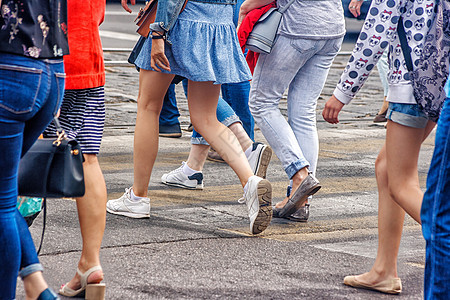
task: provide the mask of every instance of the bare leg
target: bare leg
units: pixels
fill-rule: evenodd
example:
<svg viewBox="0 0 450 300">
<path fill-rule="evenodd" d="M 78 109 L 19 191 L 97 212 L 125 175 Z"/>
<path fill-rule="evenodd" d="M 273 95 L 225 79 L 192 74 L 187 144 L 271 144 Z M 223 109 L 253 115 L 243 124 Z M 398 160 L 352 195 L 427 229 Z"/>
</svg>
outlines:
<svg viewBox="0 0 450 300">
<path fill-rule="evenodd" d="M 83 167 L 85 179 L 86 192 L 84 196 L 76 199 L 77 205 L 78 215 L 83 243 L 81 256 L 78 267 L 83 274 L 92 267 L 100 265 L 100 250 L 105 227 L 106 217 L 106 209 L 107 193 L 104 179 L 96 154 L 84 154 L 85 160 Z M 92 273 L 88 279 L 88 283 L 100 283 L 103 279 L 103 272 L 99 270 Z M 70 288 L 76 290 L 81 287 L 80 281 L 80 277 L 77 273 L 72 280 L 67 284 Z"/>
<path fill-rule="evenodd" d="M 388 121 L 388 129 L 385 143 L 376 161 L 376 174 L 379 196 L 378 227 L 378 250 L 376 260 L 370 272 L 358 276 L 357 280 L 365 283 L 372 284 L 378 283 L 384 280 L 398 277 L 397 268 L 397 261 L 405 214 L 405 210 L 418 222 L 420 222 L 420 210 L 423 194 L 420 189 L 417 172 L 417 161 L 421 144 L 429 134 L 435 125 L 432 121 L 423 130 L 404 126 Z"/>
<path fill-rule="evenodd" d="M 357 277 L 357 280 L 365 283 L 374 284 L 384 280 L 398 277 L 397 270 L 397 260 L 404 220 L 405 212 L 393 199 L 390 195 L 388 187 L 388 179 L 386 149 L 386 145 L 384 145 L 378 156 L 375 164 L 376 176 L 379 197 L 378 218 L 378 248 L 376 260 L 371 270 Z"/>
<path fill-rule="evenodd" d="M 420 210 L 423 196 L 423 192 L 420 188 L 418 174 L 417 163 L 421 144 L 429 134 L 436 124 L 433 122 L 429 121 L 426 127 L 422 129 L 412 128 L 388 121 L 386 140 L 387 165 L 389 177 L 389 190 L 394 200 L 415 220 L 420 224 Z"/>
<path fill-rule="evenodd" d="M 141 69 L 140 74 L 139 87 L 138 106 L 134 140 L 134 178 L 133 191 L 136 196 L 143 197 L 147 197 L 147 192 L 151 174 L 158 150 L 159 136 L 159 115 L 162 107 L 164 96 L 174 76 L 174 75 L 155 72 Z"/>
<path fill-rule="evenodd" d="M 32 300 L 37 299 L 37 298 L 40 294 L 43 291 L 48 288 L 48 286 L 43 277 L 42 272 L 39 271 L 37 272 L 32 273 L 24 278 L 23 277 L 24 288 L 26 295 L 26 300 Z"/>
<path fill-rule="evenodd" d="M 228 128 L 231 130 L 238 140 L 240 145 L 241 145 L 242 150 L 244 151 L 248 148 L 253 144 L 253 142 L 250 138 L 240 122 L 238 122 L 231 124 Z"/>
<path fill-rule="evenodd" d="M 220 91 L 220 85 L 215 85 L 210 82 L 197 82 L 189 81 L 188 90 L 188 101 L 191 120 L 194 126 L 198 131 L 224 159 L 235 172 L 238 176 L 243 187 L 247 182 L 248 178 L 253 175 L 252 171 L 236 137 L 229 129 L 218 121 L 216 115 L 217 102 Z"/>
<path fill-rule="evenodd" d="M 208 145 L 192 144 L 188 159 L 186 163 L 192 169 L 198 171 L 202 171 L 210 147 Z M 237 122 L 232 124 L 228 127 L 233 133 L 237 138 L 242 149 L 244 151 L 254 143 L 249 137 L 240 122 Z"/>
<path fill-rule="evenodd" d="M 191 147 L 188 159 L 186 163 L 192 169 L 198 171 L 202 171 L 210 146 L 208 145 L 196 144 L 192 144 Z"/>
</svg>

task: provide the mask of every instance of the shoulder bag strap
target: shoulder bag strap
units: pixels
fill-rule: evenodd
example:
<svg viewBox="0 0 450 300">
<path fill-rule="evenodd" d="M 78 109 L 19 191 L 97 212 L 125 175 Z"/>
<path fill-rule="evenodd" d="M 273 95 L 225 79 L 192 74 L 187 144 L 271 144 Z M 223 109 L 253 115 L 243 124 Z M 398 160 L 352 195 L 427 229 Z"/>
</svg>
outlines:
<svg viewBox="0 0 450 300">
<path fill-rule="evenodd" d="M 401 16 L 398 21 L 398 25 L 397 30 L 400 42 L 401 47 L 404 57 L 405 61 L 408 71 L 412 72 L 413 70 L 413 65 L 411 55 L 411 50 L 409 46 L 407 41 L 405 29 L 403 23 L 403 19 Z"/>
<path fill-rule="evenodd" d="M 278 12 L 279 11 L 282 14 L 289 8 L 292 3 L 296 1 L 297 0 L 289 0 L 287 4 L 283 7 L 279 8 Z"/>
<path fill-rule="evenodd" d="M 42 207 L 43 213 L 43 225 L 41 237 L 39 247 L 37 251 L 37 255 L 39 255 L 40 252 L 42 247 L 44 236 L 46 225 L 46 213 L 47 215 L 46 200 L 48 198 L 43 198 L 43 209 Z"/>
<path fill-rule="evenodd" d="M 60 145 L 57 143 L 60 143 L 60 139 L 65 136 L 64 130 L 63 130 L 57 117 L 53 117 L 53 122 L 55 125 L 57 133 L 57 139 L 54 143 L 50 153 L 46 168 L 45 169 L 45 177 L 48 179 L 50 169 L 56 150 L 56 148 Z M 45 231 L 46 225 L 46 218 L 47 214 L 46 197 L 44 197 L 43 200 L 43 225 L 41 237 L 39 247 L 37 251 L 37 255 L 39 255 L 40 251 L 41 251 L 44 238 Z M 44 189 L 44 195 L 46 195 L 47 187 L 45 184 Z"/>
</svg>

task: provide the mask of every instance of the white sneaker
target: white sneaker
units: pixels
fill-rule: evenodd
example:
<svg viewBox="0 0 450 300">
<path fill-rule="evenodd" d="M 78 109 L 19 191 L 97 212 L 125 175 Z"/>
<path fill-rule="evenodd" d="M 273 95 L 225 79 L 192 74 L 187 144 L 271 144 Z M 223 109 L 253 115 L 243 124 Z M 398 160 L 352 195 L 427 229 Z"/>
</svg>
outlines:
<svg viewBox="0 0 450 300">
<path fill-rule="evenodd" d="M 133 218 L 150 218 L 150 198 L 143 198 L 139 201 L 131 201 L 131 188 L 127 188 L 129 189 L 125 189 L 125 192 L 120 198 L 108 201 L 106 205 L 107 212 L 113 214 L 125 216 Z"/>
<path fill-rule="evenodd" d="M 250 220 L 250 229 L 253 234 L 257 234 L 260 233 L 266 229 L 270 223 L 272 216 L 272 206 L 271 202 L 272 198 L 272 189 L 271 185 L 269 181 L 260 177 L 255 176 L 251 176 L 248 180 L 247 186 L 247 190 L 244 194 L 244 197 L 239 200 L 240 204 L 241 203 L 245 202 L 247 206 Z"/>
<path fill-rule="evenodd" d="M 254 142 L 252 147 L 252 151 L 247 158 L 254 175 L 258 176 L 262 178 L 266 178 L 267 168 L 271 159 L 272 153 L 272 149 L 267 145 L 258 142 Z"/>
<path fill-rule="evenodd" d="M 161 178 L 161 182 L 167 185 L 174 186 L 187 189 L 192 189 L 203 190 L 203 176 L 202 172 L 197 172 L 190 176 L 188 176 L 183 172 L 183 168 L 186 163 L 182 161 L 182 165 L 178 168 L 168 173 L 164 174 Z"/>
</svg>

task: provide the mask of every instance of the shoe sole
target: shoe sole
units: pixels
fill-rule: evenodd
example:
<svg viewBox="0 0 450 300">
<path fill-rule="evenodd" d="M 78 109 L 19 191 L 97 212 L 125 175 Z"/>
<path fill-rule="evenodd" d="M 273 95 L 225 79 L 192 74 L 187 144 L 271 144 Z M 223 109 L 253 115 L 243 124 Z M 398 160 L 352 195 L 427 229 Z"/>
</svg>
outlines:
<svg viewBox="0 0 450 300">
<path fill-rule="evenodd" d="M 107 207 L 106 209 L 107 211 L 108 212 L 112 214 L 124 216 L 132 218 L 140 219 L 141 218 L 150 218 L 150 214 L 137 214 L 129 212 L 117 212 L 112 210 Z"/>
<path fill-rule="evenodd" d="M 178 183 L 174 183 L 165 181 L 161 181 L 162 183 L 166 185 L 171 186 L 187 189 L 192 190 L 203 190 L 203 185 L 194 187 L 189 186 Z"/>
<path fill-rule="evenodd" d="M 258 234 L 264 231 L 269 225 L 271 221 L 272 217 L 272 187 L 269 181 L 263 178 L 258 184 L 257 190 L 258 194 L 259 208 L 258 214 L 253 224 L 252 233 L 254 234 Z"/>
<path fill-rule="evenodd" d="M 255 175 L 265 179 L 266 177 L 267 169 L 271 159 L 273 151 L 272 150 L 269 146 L 265 146 L 263 150 L 261 152 L 258 158 L 257 167 L 255 171 Z"/>
<path fill-rule="evenodd" d="M 164 137 L 177 138 L 182 137 L 182 133 L 159 133 L 159 137 Z"/>
</svg>

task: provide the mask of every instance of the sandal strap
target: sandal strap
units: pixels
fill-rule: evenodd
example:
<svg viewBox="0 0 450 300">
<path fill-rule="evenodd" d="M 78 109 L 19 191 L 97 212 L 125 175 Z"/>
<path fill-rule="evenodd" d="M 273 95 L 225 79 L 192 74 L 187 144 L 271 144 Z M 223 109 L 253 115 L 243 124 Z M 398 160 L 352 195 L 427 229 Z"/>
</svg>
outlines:
<svg viewBox="0 0 450 300">
<path fill-rule="evenodd" d="M 102 270 L 101 266 L 97 265 L 97 266 L 92 267 L 89 269 L 84 273 L 82 273 L 77 267 L 77 272 L 80 277 L 80 279 L 81 287 L 84 288 L 87 286 L 87 282 L 88 278 L 93 272 L 97 271 Z"/>
</svg>

